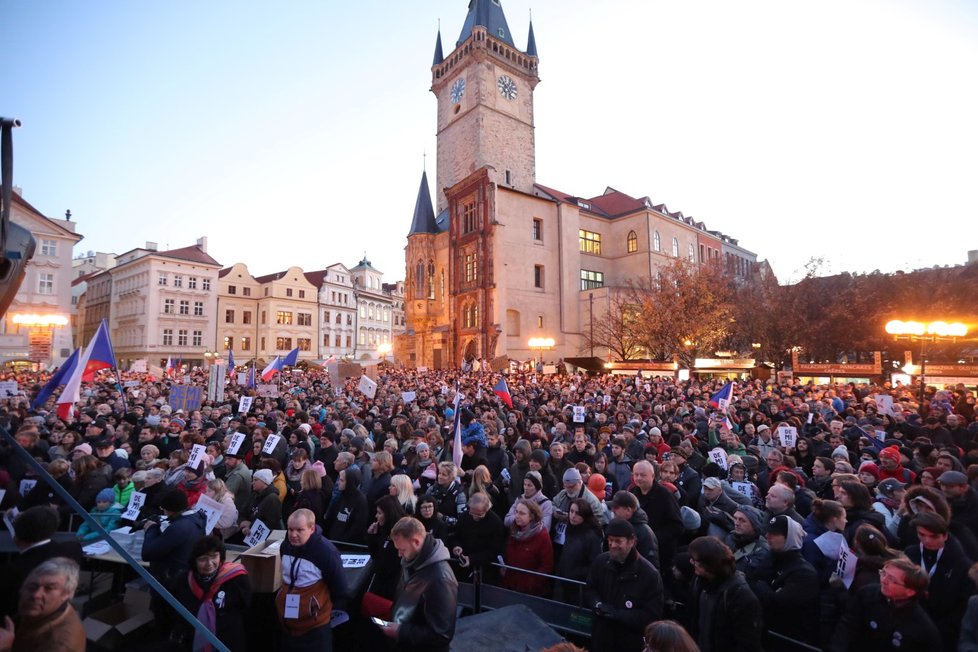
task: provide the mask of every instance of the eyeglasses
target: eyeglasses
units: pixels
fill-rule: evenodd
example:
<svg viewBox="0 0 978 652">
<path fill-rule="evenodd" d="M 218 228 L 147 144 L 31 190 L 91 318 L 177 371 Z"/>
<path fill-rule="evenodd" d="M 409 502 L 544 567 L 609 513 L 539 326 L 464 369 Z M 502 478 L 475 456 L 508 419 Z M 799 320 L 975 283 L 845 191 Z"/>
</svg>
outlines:
<svg viewBox="0 0 978 652">
<path fill-rule="evenodd" d="M 896 586 L 906 588 L 906 585 L 902 582 L 895 579 L 890 575 L 886 573 L 885 569 L 881 569 L 879 572 L 881 583 L 884 583 L 896 585 Z"/>
</svg>

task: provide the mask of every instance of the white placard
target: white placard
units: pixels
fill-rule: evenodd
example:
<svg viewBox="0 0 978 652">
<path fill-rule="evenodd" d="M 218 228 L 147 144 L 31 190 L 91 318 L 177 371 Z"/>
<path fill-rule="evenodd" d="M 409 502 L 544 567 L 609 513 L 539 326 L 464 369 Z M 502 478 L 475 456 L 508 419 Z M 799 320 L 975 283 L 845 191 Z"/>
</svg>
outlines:
<svg viewBox="0 0 978 652">
<path fill-rule="evenodd" d="M 265 397 L 277 398 L 279 394 L 278 386 L 274 384 L 258 384 L 256 387 L 256 392 L 258 396 Z"/>
<path fill-rule="evenodd" d="M 893 400 L 892 396 L 883 394 L 875 397 L 878 413 L 893 416 Z"/>
<path fill-rule="evenodd" d="M 129 370 L 134 373 L 147 373 L 147 364 L 148 364 L 146 359 L 138 359 L 134 360 Z"/>
<path fill-rule="evenodd" d="M 190 455 L 187 462 L 187 467 L 191 469 L 197 469 L 206 452 L 205 446 L 198 444 L 194 444 Z"/>
<path fill-rule="evenodd" d="M 236 433 L 231 436 L 231 439 L 226 452 L 227 455 L 239 455 L 239 450 L 245 441 L 246 437 L 243 433 Z"/>
<path fill-rule="evenodd" d="M 16 396 L 19 390 L 19 387 L 17 381 L 0 381 L 0 398 L 6 398 Z"/>
<path fill-rule="evenodd" d="M 796 428 L 792 426 L 779 426 L 777 429 L 777 435 L 782 446 L 789 448 L 794 448 L 797 442 L 798 437 L 798 433 Z"/>
<path fill-rule="evenodd" d="M 814 543 L 825 557 L 830 558 L 838 559 L 843 548 L 848 549 L 848 545 L 844 536 L 838 532 L 828 531 L 814 539 Z"/>
<path fill-rule="evenodd" d="M 402 402 L 407 403 L 415 401 L 417 397 L 416 392 L 412 391 L 407 392 L 402 392 L 401 394 Z"/>
<path fill-rule="evenodd" d="M 603 397 L 603 404 L 607 406 L 611 403 L 612 399 L 611 395 L 606 393 Z"/>
<path fill-rule="evenodd" d="M 35 479 L 22 479 L 19 484 L 19 491 L 22 496 L 26 496 L 34 487 L 38 481 Z"/>
<path fill-rule="evenodd" d="M 718 411 L 724 414 L 728 413 L 729 403 L 729 399 L 719 398 L 718 401 Z"/>
<path fill-rule="evenodd" d="M 16 518 L 19 513 L 19 509 L 17 507 L 13 507 L 3 514 L 3 521 L 11 534 L 14 532 L 13 522 Z"/>
<path fill-rule="evenodd" d="M 248 384 L 248 372 L 238 372 L 236 376 L 238 386 L 239 385 L 244 386 Z"/>
<path fill-rule="evenodd" d="M 360 379 L 358 386 L 359 391 L 367 397 L 372 399 L 375 397 L 377 388 L 377 383 L 364 374 Z"/>
<path fill-rule="evenodd" d="M 244 544 L 249 548 L 259 545 L 267 539 L 271 532 L 270 528 L 260 520 L 256 520 L 251 524 L 249 536 L 244 540 Z"/>
<path fill-rule="evenodd" d="M 752 484 L 748 482 L 731 482 L 732 486 L 736 491 L 749 498 L 754 498 L 753 488 Z"/>
<path fill-rule="evenodd" d="M 239 401 L 238 414 L 247 414 L 250 410 L 252 406 L 254 401 L 254 397 L 250 396 L 242 396 Z"/>
<path fill-rule="evenodd" d="M 341 386 L 338 386 L 334 387 L 334 396 L 337 397 L 342 397 L 344 393 L 344 388 Z"/>
<path fill-rule="evenodd" d="M 835 575 L 841 578 L 847 589 L 851 586 L 855 576 L 858 559 L 857 555 L 846 545 L 840 547 L 838 562 L 835 571 Z"/>
<path fill-rule="evenodd" d="M 131 495 L 127 508 L 121 517 L 123 520 L 136 521 L 139 517 L 141 510 L 145 503 L 146 499 L 146 494 L 142 492 L 134 492 Z"/>
<path fill-rule="evenodd" d="M 137 387 L 141 384 L 139 380 L 129 380 L 124 383 L 124 387 L 127 388 Z"/>
<path fill-rule="evenodd" d="M 723 448 L 718 447 L 709 451 L 710 459 L 725 470 L 728 468 L 727 463 L 727 455 Z"/>
<path fill-rule="evenodd" d="M 278 443 L 282 436 L 275 434 L 269 434 L 262 449 L 263 454 L 271 455 L 274 451 Z"/>
<path fill-rule="evenodd" d="M 205 534 L 210 535 L 217 523 L 220 519 L 224 508 L 222 504 L 212 499 L 203 493 L 199 498 L 195 506 L 197 511 L 205 512 L 206 518 Z"/>
<path fill-rule="evenodd" d="M 573 408 L 573 423 L 584 423 L 585 419 L 585 407 L 576 405 Z"/>
<path fill-rule="evenodd" d="M 4 498 L 6 493 L 6 489 L 0 489 L 0 504 L 2 504 Z"/>
<path fill-rule="evenodd" d="M 360 568 L 365 567 L 370 560 L 371 559 L 369 555 L 362 555 L 344 554 L 341 555 L 342 567 L 347 568 Z"/>
</svg>

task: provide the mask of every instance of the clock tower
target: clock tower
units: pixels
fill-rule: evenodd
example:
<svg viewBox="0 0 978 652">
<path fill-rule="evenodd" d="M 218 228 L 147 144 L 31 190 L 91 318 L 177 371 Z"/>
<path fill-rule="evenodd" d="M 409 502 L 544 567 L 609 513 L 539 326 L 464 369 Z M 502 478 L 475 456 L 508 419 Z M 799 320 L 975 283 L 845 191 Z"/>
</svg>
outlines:
<svg viewBox="0 0 978 652">
<path fill-rule="evenodd" d="M 445 189 L 451 188 L 485 165 L 495 169 L 494 180 L 500 185 L 531 194 L 535 180 L 535 159 L 533 93 L 539 80 L 537 51 L 531 22 L 526 51 L 520 51 L 515 45 L 499 0 L 470 0 L 468 13 L 455 49 L 446 56 L 442 55 L 441 36 L 439 32 L 432 70 L 432 91 L 438 99 L 437 126 L 437 157 L 436 214 L 448 207 Z"/>
</svg>

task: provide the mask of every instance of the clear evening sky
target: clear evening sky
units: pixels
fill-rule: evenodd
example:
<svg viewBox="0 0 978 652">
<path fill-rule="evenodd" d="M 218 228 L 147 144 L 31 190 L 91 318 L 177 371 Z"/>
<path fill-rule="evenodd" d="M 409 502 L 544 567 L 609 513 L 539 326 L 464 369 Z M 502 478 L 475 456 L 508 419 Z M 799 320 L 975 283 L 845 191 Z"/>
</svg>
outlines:
<svg viewBox="0 0 978 652">
<path fill-rule="evenodd" d="M 242 260 L 258 275 L 296 264 L 310 271 L 338 261 L 353 266 L 365 253 L 389 283 L 404 276 L 403 251 L 423 164 L 434 172 L 435 98 L 429 93 L 431 61 L 439 17 L 446 54 L 453 48 L 467 10 L 467 0 L 335 2 L 331 0 L 256 3 L 239 0 L 148 2 L 122 1 L 0 0 L 0 115 L 19 117 L 25 126 L 15 132 L 15 182 L 41 211 L 57 218 L 70 208 L 84 238 L 76 251 L 122 252 L 151 240 L 174 249 L 208 235 L 211 254 L 225 266 Z M 829 271 L 890 271 L 964 262 L 968 249 L 978 249 L 975 191 L 978 183 L 978 3 L 972 0 L 668 1 L 502 0 L 517 46 L 524 48 L 531 5 L 543 79 L 536 93 L 537 181 L 580 196 L 595 196 L 609 186 L 692 215 L 770 261 L 780 279 L 796 279 L 809 257 L 827 258 Z"/>
</svg>

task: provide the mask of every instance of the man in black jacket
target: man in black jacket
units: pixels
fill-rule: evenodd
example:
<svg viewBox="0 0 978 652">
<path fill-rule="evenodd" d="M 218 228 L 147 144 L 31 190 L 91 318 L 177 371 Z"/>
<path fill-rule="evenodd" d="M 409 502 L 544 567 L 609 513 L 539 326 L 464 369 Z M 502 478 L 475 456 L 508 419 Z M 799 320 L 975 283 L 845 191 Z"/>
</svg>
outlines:
<svg viewBox="0 0 978 652">
<path fill-rule="evenodd" d="M 403 517 L 392 527 L 391 538 L 402 560 L 402 575 L 392 609 L 392 622 L 381 628 L 385 635 L 395 640 L 397 649 L 403 651 L 448 652 L 455 629 L 458 585 L 449 563 L 449 553 L 441 541 L 428 534 L 421 522 L 412 517 Z"/>
<path fill-rule="evenodd" d="M 632 469 L 632 481 L 634 485 L 631 491 L 638 499 L 639 505 L 645 512 L 649 521 L 649 525 L 658 538 L 660 562 L 660 568 L 671 570 L 678 540 L 683 531 L 683 527 L 679 512 L 679 504 L 669 491 L 656 482 L 655 470 L 649 462 L 643 460 L 635 463 Z M 671 572 L 666 574 L 667 582 Z"/>
<path fill-rule="evenodd" d="M 591 650 L 598 652 L 641 652 L 643 644 L 642 634 L 647 624 L 662 618 L 664 603 L 662 580 L 658 571 L 637 552 L 635 530 L 629 522 L 616 517 L 609 524 L 607 530 L 608 551 L 598 556 L 592 564 L 587 581 L 588 602 L 594 610 L 595 618 L 592 631 Z"/>
</svg>

